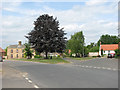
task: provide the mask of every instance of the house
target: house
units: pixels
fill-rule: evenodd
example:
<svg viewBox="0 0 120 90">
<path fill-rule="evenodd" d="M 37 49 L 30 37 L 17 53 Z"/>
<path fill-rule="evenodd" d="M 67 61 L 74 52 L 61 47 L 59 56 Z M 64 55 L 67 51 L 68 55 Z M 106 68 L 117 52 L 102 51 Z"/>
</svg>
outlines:
<svg viewBox="0 0 120 90">
<path fill-rule="evenodd" d="M 105 54 L 106 55 L 111 54 L 115 54 L 115 51 L 114 50 L 118 49 L 118 44 L 103 44 L 101 45 L 100 43 L 99 54 L 101 57 L 101 51 L 103 48 L 103 56 Z"/>
<path fill-rule="evenodd" d="M 0 56 L 3 56 L 1 57 L 5 56 L 5 52 L 6 53 L 0 46 Z"/>
<path fill-rule="evenodd" d="M 24 52 L 25 46 L 21 44 L 23 43 L 20 41 L 19 40 L 18 45 L 12 45 L 8 46 L 7 51 L 7 58 L 10 59 L 19 59 L 24 58 Z M 32 53 L 35 54 L 35 51 Z"/>
</svg>

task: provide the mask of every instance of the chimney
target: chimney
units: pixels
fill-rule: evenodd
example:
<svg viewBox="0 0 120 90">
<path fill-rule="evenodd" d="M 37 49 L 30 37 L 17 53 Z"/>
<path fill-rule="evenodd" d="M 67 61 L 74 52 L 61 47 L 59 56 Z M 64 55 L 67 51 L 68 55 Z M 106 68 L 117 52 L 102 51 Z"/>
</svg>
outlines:
<svg viewBox="0 0 120 90">
<path fill-rule="evenodd" d="M 19 40 L 18 45 L 21 46 L 22 44 L 21 40 L 20 42 Z"/>
</svg>

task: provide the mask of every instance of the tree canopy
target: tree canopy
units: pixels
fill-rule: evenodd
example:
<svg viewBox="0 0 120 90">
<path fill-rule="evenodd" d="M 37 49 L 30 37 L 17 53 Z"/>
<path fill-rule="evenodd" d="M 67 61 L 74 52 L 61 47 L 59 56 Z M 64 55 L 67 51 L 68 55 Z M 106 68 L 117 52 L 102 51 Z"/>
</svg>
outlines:
<svg viewBox="0 0 120 90">
<path fill-rule="evenodd" d="M 25 37 L 28 38 L 29 42 L 36 51 L 40 53 L 43 52 L 45 52 L 46 56 L 47 59 L 47 57 L 48 52 L 61 52 L 65 49 L 66 39 L 67 39 L 64 35 L 67 33 L 64 33 L 63 28 L 60 28 L 59 25 L 59 20 L 58 22 L 57 18 L 53 18 L 53 16 L 49 16 L 48 14 L 44 14 L 44 15 L 39 16 L 35 22 L 34 21 L 34 25 L 35 25 L 33 30 L 31 32 L 27 33 L 29 34 Z"/>
<path fill-rule="evenodd" d="M 99 40 L 98 42 L 98 46 L 101 41 L 101 44 L 118 44 L 120 41 L 120 39 L 116 36 L 114 36 L 106 34 L 107 35 L 102 35 Z"/>
<path fill-rule="evenodd" d="M 73 35 L 72 35 L 70 40 L 68 40 L 67 47 L 67 48 L 71 50 L 71 52 L 77 54 L 75 55 L 80 54 L 83 56 L 84 52 L 84 36 L 82 31 L 81 31 L 79 32 L 78 32 Z"/>
</svg>

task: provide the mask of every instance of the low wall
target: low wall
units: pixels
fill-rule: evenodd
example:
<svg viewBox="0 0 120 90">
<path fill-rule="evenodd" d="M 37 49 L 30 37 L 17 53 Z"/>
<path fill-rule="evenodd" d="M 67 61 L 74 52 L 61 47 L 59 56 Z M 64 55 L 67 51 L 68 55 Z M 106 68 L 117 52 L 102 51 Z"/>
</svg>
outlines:
<svg viewBox="0 0 120 90">
<path fill-rule="evenodd" d="M 99 54 L 99 52 L 89 52 L 89 57 L 96 56 L 100 55 Z"/>
</svg>

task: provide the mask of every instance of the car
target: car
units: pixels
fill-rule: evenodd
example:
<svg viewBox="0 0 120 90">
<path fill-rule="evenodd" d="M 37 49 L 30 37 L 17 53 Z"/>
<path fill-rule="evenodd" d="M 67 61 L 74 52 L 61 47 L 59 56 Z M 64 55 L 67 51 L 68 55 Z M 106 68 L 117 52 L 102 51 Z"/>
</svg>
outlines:
<svg viewBox="0 0 120 90">
<path fill-rule="evenodd" d="M 108 57 L 109 58 L 112 58 L 116 55 L 114 53 L 108 54 L 107 58 Z"/>
<path fill-rule="evenodd" d="M 0 55 L 0 62 L 3 62 L 3 59 Z"/>
</svg>

